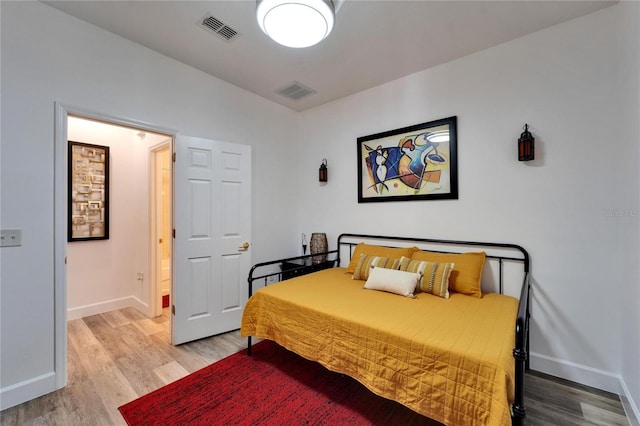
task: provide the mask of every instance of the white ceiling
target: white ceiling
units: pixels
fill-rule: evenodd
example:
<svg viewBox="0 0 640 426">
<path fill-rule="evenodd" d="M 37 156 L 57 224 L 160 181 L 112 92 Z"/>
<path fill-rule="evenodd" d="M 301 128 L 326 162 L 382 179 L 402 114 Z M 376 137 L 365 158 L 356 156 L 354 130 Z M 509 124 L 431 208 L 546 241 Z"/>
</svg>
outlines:
<svg viewBox="0 0 640 426">
<path fill-rule="evenodd" d="M 375 1 L 345 0 L 337 4 L 336 24 L 332 33 L 321 44 L 305 49 L 291 49 L 276 44 L 262 33 L 255 20 L 255 0 L 223 1 L 110 1 L 44 1 L 49 5 L 249 91 L 297 111 L 301 111 L 461 57 L 612 5 L 617 1 L 479 1 Z M 199 27 L 199 23 L 207 14 L 211 14 L 241 34 L 232 41 L 226 41 Z M 294 82 L 298 82 L 315 90 L 314 94 L 295 102 L 275 92 Z"/>
</svg>

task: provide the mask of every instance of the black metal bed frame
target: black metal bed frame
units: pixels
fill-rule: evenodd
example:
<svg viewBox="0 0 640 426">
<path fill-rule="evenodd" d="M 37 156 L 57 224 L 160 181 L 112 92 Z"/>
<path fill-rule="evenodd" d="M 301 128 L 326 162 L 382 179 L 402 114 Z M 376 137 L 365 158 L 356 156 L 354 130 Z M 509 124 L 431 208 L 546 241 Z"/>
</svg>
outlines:
<svg viewBox="0 0 640 426">
<path fill-rule="evenodd" d="M 524 402 L 524 383 L 525 371 L 529 369 L 529 347 L 530 291 L 531 287 L 530 274 L 530 260 L 528 252 L 522 247 L 516 244 L 436 239 L 415 238 L 342 233 L 337 240 L 337 249 L 318 254 L 299 256 L 258 263 L 252 266 L 248 276 L 248 294 L 250 298 L 253 293 L 253 282 L 264 279 L 264 286 L 268 285 L 269 279 L 273 277 L 281 282 L 283 275 L 282 263 L 291 261 L 311 259 L 315 256 L 325 256 L 329 258 L 328 262 L 333 262 L 333 267 L 340 266 L 342 248 L 348 247 L 350 261 L 355 245 L 364 240 L 371 242 L 378 241 L 388 245 L 391 241 L 413 244 L 471 247 L 499 249 L 518 252 L 517 257 L 487 254 L 488 259 L 497 260 L 499 265 L 498 277 L 499 285 L 499 293 L 503 295 L 503 267 L 505 261 L 523 263 L 524 277 L 519 299 L 518 312 L 515 324 L 515 347 L 512 352 L 515 360 L 515 398 L 511 408 L 512 425 L 521 426 L 526 415 L 526 410 Z M 280 271 L 273 271 L 254 276 L 260 268 L 280 266 Z M 252 343 L 250 335 L 248 341 L 247 354 L 251 356 Z M 313 263 L 295 269 L 299 271 L 313 267 Z M 430 248 L 427 250 L 445 253 L 458 253 L 458 252 L 434 250 Z"/>
</svg>

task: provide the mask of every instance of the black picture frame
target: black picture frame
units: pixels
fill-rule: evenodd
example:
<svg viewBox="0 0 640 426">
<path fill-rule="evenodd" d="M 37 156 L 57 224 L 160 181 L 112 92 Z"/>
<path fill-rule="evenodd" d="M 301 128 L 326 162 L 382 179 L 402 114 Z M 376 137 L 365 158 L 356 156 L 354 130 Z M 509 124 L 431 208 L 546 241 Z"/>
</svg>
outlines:
<svg viewBox="0 0 640 426">
<path fill-rule="evenodd" d="M 73 141 L 68 141 L 68 242 L 98 240 L 109 240 L 109 167 L 110 151 L 108 146 L 102 146 Z"/>
<path fill-rule="evenodd" d="M 358 203 L 401 201 L 458 199 L 457 130 L 457 116 L 450 117 L 357 138 Z"/>
</svg>

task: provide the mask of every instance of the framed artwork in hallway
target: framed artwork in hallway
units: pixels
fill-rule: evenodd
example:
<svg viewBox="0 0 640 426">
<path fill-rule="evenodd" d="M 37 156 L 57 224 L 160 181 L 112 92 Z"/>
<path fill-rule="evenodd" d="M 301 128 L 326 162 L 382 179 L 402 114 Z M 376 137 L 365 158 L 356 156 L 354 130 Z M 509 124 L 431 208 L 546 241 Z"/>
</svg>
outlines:
<svg viewBox="0 0 640 426">
<path fill-rule="evenodd" d="M 68 152 L 68 242 L 109 239 L 109 147 L 69 141 Z"/>
</svg>

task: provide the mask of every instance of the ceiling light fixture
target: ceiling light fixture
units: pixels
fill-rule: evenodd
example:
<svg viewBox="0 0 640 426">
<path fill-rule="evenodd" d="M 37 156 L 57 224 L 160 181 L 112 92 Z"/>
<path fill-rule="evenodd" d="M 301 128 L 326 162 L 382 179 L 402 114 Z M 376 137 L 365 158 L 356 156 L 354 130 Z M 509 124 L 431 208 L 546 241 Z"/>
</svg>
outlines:
<svg viewBox="0 0 640 426">
<path fill-rule="evenodd" d="M 444 130 L 442 131 L 436 131 L 428 133 L 427 132 L 426 138 L 429 142 L 434 143 L 445 143 L 450 141 L 449 131 L 448 130 Z"/>
<path fill-rule="evenodd" d="M 257 0 L 256 14 L 258 23 L 263 32 L 279 44 L 294 48 L 301 48 L 313 46 L 328 36 L 332 30 L 335 18 L 335 12 L 332 0 Z"/>
</svg>

